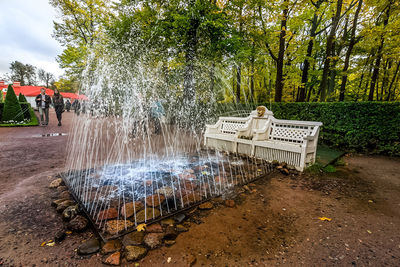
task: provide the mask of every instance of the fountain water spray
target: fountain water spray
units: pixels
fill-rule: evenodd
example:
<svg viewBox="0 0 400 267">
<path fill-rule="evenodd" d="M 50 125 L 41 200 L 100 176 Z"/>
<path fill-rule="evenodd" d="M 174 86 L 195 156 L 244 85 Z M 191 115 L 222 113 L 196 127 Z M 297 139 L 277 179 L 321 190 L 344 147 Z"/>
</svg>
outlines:
<svg viewBox="0 0 400 267">
<path fill-rule="evenodd" d="M 268 163 L 259 160 L 202 149 L 202 130 L 206 121 L 215 117 L 212 106 L 215 101 L 214 92 L 203 93 L 191 102 L 182 101 L 182 89 L 179 83 L 165 78 L 165 64 L 154 62 L 150 52 L 143 51 L 143 45 L 139 46 L 132 41 L 129 46 L 120 47 L 115 44 L 106 48 L 102 47 L 103 55 L 94 57 L 86 69 L 83 89 L 89 100 L 81 104 L 85 112 L 75 118 L 68 144 L 68 153 L 64 179 L 73 194 L 104 238 L 114 237 L 133 230 L 138 224 L 151 222 L 193 206 L 203 201 L 223 194 L 236 185 L 244 184 L 273 170 Z M 197 84 L 201 84 L 201 74 L 196 78 Z"/>
</svg>

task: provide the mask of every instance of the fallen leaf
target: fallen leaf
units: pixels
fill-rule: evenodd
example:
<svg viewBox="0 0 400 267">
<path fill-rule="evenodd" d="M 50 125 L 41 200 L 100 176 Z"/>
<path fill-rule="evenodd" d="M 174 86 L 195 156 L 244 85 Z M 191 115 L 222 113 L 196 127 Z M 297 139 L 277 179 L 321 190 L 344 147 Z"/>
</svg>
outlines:
<svg viewBox="0 0 400 267">
<path fill-rule="evenodd" d="M 41 247 L 45 246 L 46 242 L 46 241 L 42 243 L 41 246 Z"/>
<path fill-rule="evenodd" d="M 72 234 L 72 231 L 66 231 L 66 234 Z"/>
<path fill-rule="evenodd" d="M 330 221 L 333 219 L 326 217 L 320 217 L 318 218 L 322 221 Z"/>
<path fill-rule="evenodd" d="M 168 257 L 167 262 L 168 263 L 170 263 L 172 259 L 170 258 L 172 257 Z"/>
<path fill-rule="evenodd" d="M 146 225 L 147 224 L 139 224 L 136 228 L 136 229 L 139 233 L 141 231 L 145 231 Z"/>
<path fill-rule="evenodd" d="M 366 231 L 370 234 L 371 234 L 373 233 L 369 230 Z"/>
<path fill-rule="evenodd" d="M 46 246 L 51 246 L 51 247 L 55 245 L 55 242 L 49 242 L 51 243 L 47 243 Z"/>
<path fill-rule="evenodd" d="M 368 200 L 369 203 L 373 203 L 373 200 Z"/>
</svg>

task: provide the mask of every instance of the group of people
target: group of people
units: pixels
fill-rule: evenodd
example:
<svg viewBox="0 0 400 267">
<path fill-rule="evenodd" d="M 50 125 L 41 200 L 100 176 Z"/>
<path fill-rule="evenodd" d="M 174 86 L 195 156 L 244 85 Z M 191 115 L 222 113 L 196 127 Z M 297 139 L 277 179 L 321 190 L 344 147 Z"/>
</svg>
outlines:
<svg viewBox="0 0 400 267">
<path fill-rule="evenodd" d="M 52 98 L 46 94 L 45 88 L 41 88 L 41 92 L 36 98 L 36 104 L 39 111 L 40 117 L 40 125 L 44 126 L 48 125 L 49 119 L 49 110 L 51 103 L 54 107 L 55 111 L 58 122 L 58 126 L 61 126 L 62 114 L 64 112 L 64 108 L 69 112 L 72 106 L 76 111 L 78 104 L 80 107 L 79 101 L 76 100 L 72 105 L 68 99 L 64 105 L 64 98 L 57 89 L 54 90 L 54 94 Z"/>
</svg>

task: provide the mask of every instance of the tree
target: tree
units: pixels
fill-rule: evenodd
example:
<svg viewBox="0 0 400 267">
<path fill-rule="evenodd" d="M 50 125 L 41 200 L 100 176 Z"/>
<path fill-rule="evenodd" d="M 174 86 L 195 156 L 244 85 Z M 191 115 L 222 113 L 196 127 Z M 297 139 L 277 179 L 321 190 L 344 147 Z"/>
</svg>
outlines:
<svg viewBox="0 0 400 267">
<path fill-rule="evenodd" d="M 74 93 L 78 91 L 78 82 L 76 81 L 65 78 L 60 78 L 58 81 L 54 82 L 54 86 L 60 91 L 63 92 L 74 92 Z"/>
<path fill-rule="evenodd" d="M 53 74 L 42 69 L 39 69 L 38 72 L 38 77 L 44 84 L 48 89 L 50 85 L 54 80 L 55 78 Z"/>
<path fill-rule="evenodd" d="M 356 31 L 358 20 L 359 13 L 360 13 L 363 2 L 363 0 L 359 0 L 358 6 L 356 11 L 354 15 L 352 28 L 350 36 L 350 39 L 346 53 L 344 65 L 343 70 L 342 80 L 341 84 L 340 91 L 339 101 L 344 101 L 345 92 L 347 80 L 348 76 L 347 73 L 350 63 L 350 58 L 353 48 L 357 41 L 356 38 Z"/>
<path fill-rule="evenodd" d="M 27 100 L 25 96 L 21 93 L 20 93 L 18 97 L 18 101 L 21 102 L 27 102 Z"/>
<path fill-rule="evenodd" d="M 18 61 L 15 61 L 10 64 L 11 76 L 11 80 L 21 82 L 21 85 L 32 85 L 35 83 L 36 75 L 36 69 L 37 68 L 32 65 L 28 64 L 24 64 Z"/>
<path fill-rule="evenodd" d="M 376 58 L 372 75 L 371 80 L 370 89 L 368 99 L 368 101 L 372 101 L 375 89 L 376 87 L 377 89 L 377 100 L 379 100 L 378 97 L 378 92 L 377 83 L 380 67 L 381 62 L 383 54 L 382 53 L 384 46 L 385 38 L 385 34 L 383 33 L 385 32 L 381 33 L 379 43 L 380 43 L 376 54 Z M 389 1 L 387 5 L 384 7 L 383 16 L 384 18 L 382 24 L 384 29 L 388 24 L 392 5 L 392 1 Z"/>
<path fill-rule="evenodd" d="M 88 49 L 92 48 L 96 41 L 100 39 L 104 31 L 104 27 L 108 24 L 109 19 L 111 16 L 109 4 L 101 0 L 50 0 L 50 4 L 60 13 L 60 21 L 54 21 L 54 27 L 53 36 L 65 49 L 62 54 L 56 58 L 62 68 L 66 69 L 66 72 L 69 79 L 79 79 L 86 65 L 86 58 L 88 55 Z"/>
<path fill-rule="evenodd" d="M 302 67 L 301 86 L 300 84 L 299 89 L 296 101 L 300 102 L 304 102 L 306 99 L 306 87 L 308 82 L 308 78 L 310 66 L 310 59 L 312 55 L 315 39 L 315 38 L 320 32 L 318 34 L 317 30 L 322 20 L 323 16 L 320 11 L 321 5 L 327 0 L 318 0 L 314 3 L 312 0 L 311 2 L 315 9 L 312 20 L 308 43 L 307 47 L 307 51 Z"/>
<path fill-rule="evenodd" d="M 13 87 L 9 85 L 7 90 L 7 94 L 6 94 L 2 115 L 2 121 L 9 121 L 20 122 L 24 120 L 24 116 L 20 105 L 16 95 L 15 94 Z"/>
<path fill-rule="evenodd" d="M 336 6 L 336 10 L 335 14 L 332 18 L 332 25 L 330 26 L 330 30 L 329 34 L 327 38 L 326 48 L 324 60 L 324 64 L 322 76 L 320 84 L 320 98 L 321 102 L 325 101 L 327 94 L 328 79 L 328 75 L 330 70 L 330 66 L 334 49 L 335 36 L 336 34 L 337 28 L 341 14 L 343 0 L 338 0 Z"/>
</svg>

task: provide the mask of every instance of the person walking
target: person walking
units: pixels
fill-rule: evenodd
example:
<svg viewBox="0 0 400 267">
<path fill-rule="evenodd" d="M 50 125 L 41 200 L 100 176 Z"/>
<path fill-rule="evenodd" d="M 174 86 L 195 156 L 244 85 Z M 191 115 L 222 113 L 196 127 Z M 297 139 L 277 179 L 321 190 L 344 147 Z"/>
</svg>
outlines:
<svg viewBox="0 0 400 267">
<path fill-rule="evenodd" d="M 39 110 L 40 117 L 40 121 L 42 126 L 48 125 L 49 119 L 49 105 L 50 107 L 51 100 L 50 96 L 46 94 L 46 92 L 45 88 L 40 88 L 41 92 L 36 98 L 36 104 Z M 45 116 L 45 121 L 44 119 Z"/>
<path fill-rule="evenodd" d="M 63 97 L 57 89 L 54 90 L 53 103 L 58 121 L 58 126 L 61 126 L 62 114 L 64 110 L 64 102 Z"/>
<path fill-rule="evenodd" d="M 71 107 L 71 103 L 67 98 L 66 104 L 65 102 L 65 107 L 68 113 L 69 112 L 70 112 Z"/>
</svg>

